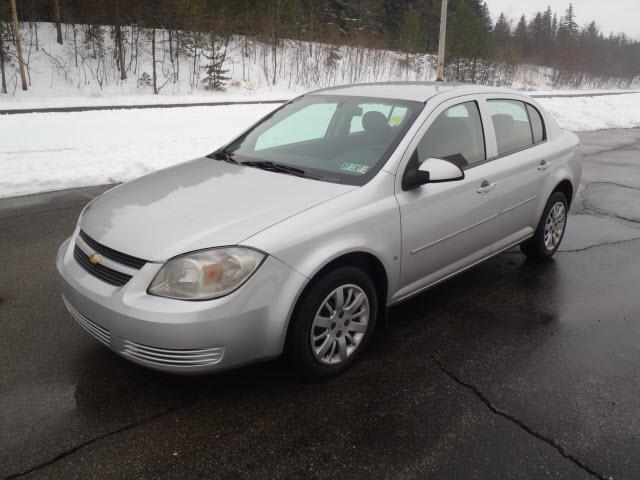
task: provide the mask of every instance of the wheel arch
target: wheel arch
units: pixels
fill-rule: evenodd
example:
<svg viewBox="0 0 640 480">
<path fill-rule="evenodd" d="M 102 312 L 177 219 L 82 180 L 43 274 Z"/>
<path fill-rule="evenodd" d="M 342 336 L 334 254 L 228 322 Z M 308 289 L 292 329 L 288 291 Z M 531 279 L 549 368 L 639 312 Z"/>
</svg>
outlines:
<svg viewBox="0 0 640 480">
<path fill-rule="evenodd" d="M 373 253 L 361 250 L 357 250 L 342 254 L 328 261 L 317 270 L 309 279 L 297 296 L 293 307 L 287 321 L 286 333 L 283 346 L 285 351 L 293 323 L 292 321 L 300 308 L 301 302 L 307 292 L 315 286 L 319 279 L 327 273 L 335 269 L 345 266 L 351 266 L 360 267 L 368 273 L 375 286 L 379 304 L 378 307 L 378 313 L 379 317 L 383 317 L 385 307 L 387 303 L 387 298 L 389 286 L 388 274 L 381 260 Z"/>
<path fill-rule="evenodd" d="M 565 178 L 558 183 L 551 192 L 549 196 L 556 192 L 560 192 L 564 194 L 567 201 L 569 207 L 570 207 L 573 199 L 574 192 L 574 188 L 570 180 Z"/>
</svg>

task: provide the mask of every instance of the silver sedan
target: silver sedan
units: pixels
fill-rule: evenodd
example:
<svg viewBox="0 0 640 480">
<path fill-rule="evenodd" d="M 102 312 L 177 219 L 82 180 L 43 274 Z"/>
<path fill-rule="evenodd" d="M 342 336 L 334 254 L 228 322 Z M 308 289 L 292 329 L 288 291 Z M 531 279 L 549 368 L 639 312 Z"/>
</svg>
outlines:
<svg viewBox="0 0 640 480">
<path fill-rule="evenodd" d="M 559 128 L 554 119 L 530 97 L 511 90 L 490 87 L 421 83 L 389 83 L 336 87 L 305 94 L 274 111 L 235 140 L 211 154 L 117 186 L 92 201 L 81 214 L 72 236 L 60 248 L 57 259 L 64 301 L 75 320 L 95 338 L 119 354 L 141 365 L 164 371 L 182 373 L 219 371 L 288 353 L 292 362 L 308 377 L 332 376 L 348 368 L 365 348 L 385 309 L 518 244 L 526 256 L 546 260 L 556 252 L 566 229 L 567 212 L 579 183 L 582 165 L 577 136 Z"/>
</svg>

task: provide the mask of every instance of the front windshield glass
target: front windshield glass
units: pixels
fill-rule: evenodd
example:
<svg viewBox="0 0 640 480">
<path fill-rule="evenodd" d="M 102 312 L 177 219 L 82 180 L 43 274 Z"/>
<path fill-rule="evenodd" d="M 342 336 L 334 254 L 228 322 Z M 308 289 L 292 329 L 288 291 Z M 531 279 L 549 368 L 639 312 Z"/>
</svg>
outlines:
<svg viewBox="0 0 640 480">
<path fill-rule="evenodd" d="M 419 112 L 423 104 L 416 102 L 359 97 L 308 95 L 292 102 L 277 110 L 224 149 L 224 153 L 240 164 L 248 162 L 253 166 L 264 166 L 266 162 L 294 168 L 310 178 L 356 185 L 363 185 L 381 168 Z"/>
</svg>

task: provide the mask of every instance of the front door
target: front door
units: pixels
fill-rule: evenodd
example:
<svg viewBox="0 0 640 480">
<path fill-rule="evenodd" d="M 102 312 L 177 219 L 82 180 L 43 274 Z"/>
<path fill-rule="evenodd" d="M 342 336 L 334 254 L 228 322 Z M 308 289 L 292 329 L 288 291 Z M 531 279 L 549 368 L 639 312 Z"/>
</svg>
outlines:
<svg viewBox="0 0 640 480">
<path fill-rule="evenodd" d="M 400 205 L 402 236 L 401 288 L 394 297 L 399 299 L 449 275 L 489 255 L 496 238 L 493 228 L 499 206 L 499 197 L 494 176 L 494 165 L 486 160 L 486 150 L 482 122 L 477 101 L 473 100 L 460 103 L 460 99 L 442 104 L 429 118 L 436 118 L 423 129 L 409 163 L 420 163 L 428 158 L 440 158 L 456 164 L 464 170 L 466 176 L 463 180 L 441 183 L 430 183 L 409 191 L 397 191 L 396 196 Z"/>
</svg>

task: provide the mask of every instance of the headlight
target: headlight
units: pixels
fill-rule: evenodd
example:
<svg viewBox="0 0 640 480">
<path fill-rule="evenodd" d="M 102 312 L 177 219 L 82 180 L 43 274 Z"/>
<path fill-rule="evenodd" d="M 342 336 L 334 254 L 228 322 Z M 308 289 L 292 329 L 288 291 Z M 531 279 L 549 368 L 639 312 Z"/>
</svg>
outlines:
<svg viewBox="0 0 640 480">
<path fill-rule="evenodd" d="M 208 300 L 224 296 L 234 291 L 246 281 L 259 266 L 265 257 L 263 253 L 252 249 L 241 247 L 224 247 L 190 253 L 173 258 L 164 265 L 157 274 L 148 289 L 148 293 L 159 296 L 187 300 Z"/>
</svg>

